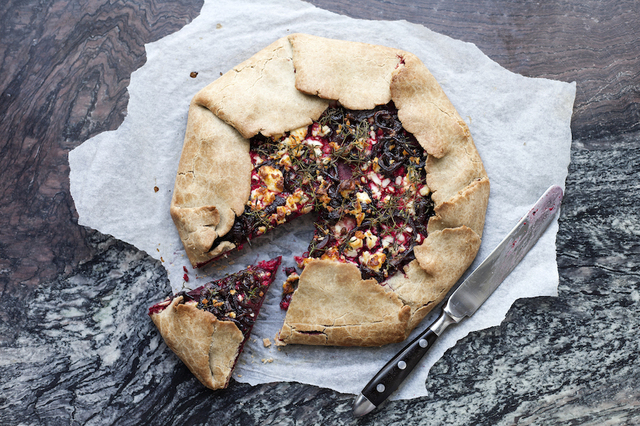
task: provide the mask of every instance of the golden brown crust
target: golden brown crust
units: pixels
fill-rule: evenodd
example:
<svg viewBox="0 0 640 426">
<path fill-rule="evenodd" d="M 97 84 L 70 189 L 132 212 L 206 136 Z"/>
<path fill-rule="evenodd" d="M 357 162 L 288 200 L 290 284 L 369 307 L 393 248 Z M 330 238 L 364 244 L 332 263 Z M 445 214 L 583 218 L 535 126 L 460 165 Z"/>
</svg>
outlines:
<svg viewBox="0 0 640 426">
<path fill-rule="evenodd" d="M 452 200 L 457 195 L 478 180 L 488 179 L 483 164 L 470 136 L 462 143 L 449 146 L 447 155 L 440 158 L 436 158 L 432 156 L 428 157 L 426 166 L 427 174 L 427 184 L 432 191 L 432 199 L 436 205 Z M 458 170 L 457 174 L 452 172 Z"/>
<path fill-rule="evenodd" d="M 328 261 L 312 261 L 302 273 L 299 286 L 294 294 L 277 344 L 297 343 L 331 345 L 379 345 L 404 339 L 426 314 L 442 299 L 473 260 L 479 248 L 489 194 L 489 180 L 468 128 L 435 79 L 419 59 L 410 53 L 386 47 L 334 40 L 300 34 L 294 34 L 277 41 L 235 68 L 197 94 L 190 109 L 203 108 L 207 113 L 190 112 L 189 128 L 207 128 L 210 124 L 198 123 L 203 120 L 222 122 L 238 135 L 227 145 L 238 144 L 248 151 L 246 139 L 260 132 L 266 135 L 280 134 L 307 124 L 318 117 L 332 99 L 351 109 L 369 109 L 393 100 L 404 128 L 414 134 L 428 155 L 426 166 L 428 188 L 435 205 L 435 214 L 428 223 L 429 234 L 421 246 L 415 248 L 416 260 L 382 286 L 370 280 L 362 280 L 356 266 Z M 214 182 L 209 187 L 221 191 L 217 199 L 201 197 L 190 204 L 184 201 L 197 192 L 179 176 L 172 206 L 172 214 L 191 260 L 200 262 L 232 248 L 233 244 L 217 243 L 214 239 L 228 231 L 242 204 L 247 202 L 250 177 L 248 154 L 243 159 L 241 177 L 234 173 L 234 182 L 222 187 L 221 180 L 228 177 L 226 170 L 207 166 L 228 157 L 219 149 L 226 146 L 215 137 L 202 137 L 202 144 L 219 143 L 218 147 L 201 156 L 196 138 L 187 134 L 183 158 L 190 153 L 204 161 L 195 169 L 196 174 Z M 238 189 L 240 195 L 230 196 Z"/>
<path fill-rule="evenodd" d="M 279 334 L 279 340 L 286 343 L 319 344 L 329 344 L 349 346 L 373 346 L 402 341 L 407 337 L 407 327 L 410 309 L 404 305 L 395 293 L 386 290 L 373 279 L 362 280 L 360 272 L 356 265 L 326 260 L 312 260 L 305 268 L 300 277 L 299 284 L 288 310 L 285 322 Z"/>
<path fill-rule="evenodd" d="M 480 237 L 482 237 L 485 215 L 477 213 L 486 211 L 489 196 L 490 184 L 487 177 L 483 177 L 473 181 L 448 200 L 437 204 L 434 210 L 435 215 L 430 218 L 428 225 L 428 232 L 430 235 L 433 231 L 466 226 L 472 230 Z"/>
<path fill-rule="evenodd" d="M 234 323 L 226 321 L 219 321 L 212 313 L 197 309 L 194 302 L 181 304 L 182 297 L 178 296 L 162 311 L 151 316 L 168 347 L 179 357 L 202 384 L 211 389 L 221 389 L 227 386 L 242 342 L 244 338 L 241 332 Z"/>
<path fill-rule="evenodd" d="M 226 234 L 231 228 L 237 215 L 241 215 L 250 192 L 250 177 L 252 165 L 249 154 L 249 141 L 245 139 L 233 128 L 224 123 L 208 110 L 192 102 L 190 109 L 184 144 L 176 178 L 170 212 L 184 245 L 187 254 L 193 266 L 203 263 L 223 252 L 236 247 L 231 244 L 212 250 L 212 246 L 216 238 Z"/>
<path fill-rule="evenodd" d="M 293 59 L 296 70 L 295 85 L 299 91 L 325 99 L 336 100 L 346 108 L 357 110 L 373 109 L 377 105 L 387 104 L 391 99 L 390 85 L 393 73 L 400 63 L 402 51 L 390 48 L 362 43 L 334 40 L 303 34 L 294 34 L 288 37 L 293 47 Z"/>
<path fill-rule="evenodd" d="M 308 125 L 320 116 L 328 105 L 328 101 L 301 93 L 295 87 L 295 72 L 291 46 L 287 38 L 282 38 L 268 46 L 249 59 L 228 72 L 196 94 L 194 99 L 196 103 L 209 109 L 217 116 L 238 130 L 246 139 L 261 133 L 266 136 L 281 134 L 286 131 Z"/>
<path fill-rule="evenodd" d="M 418 58 L 409 53 L 404 53 L 403 57 L 404 65 L 398 69 L 393 78 L 390 88 L 392 99 L 398 109 L 398 117 L 406 130 L 413 134 L 427 152 L 433 157 L 440 158 L 445 155 L 451 145 L 470 136 L 467 126 L 461 118 L 434 77 Z"/>
</svg>

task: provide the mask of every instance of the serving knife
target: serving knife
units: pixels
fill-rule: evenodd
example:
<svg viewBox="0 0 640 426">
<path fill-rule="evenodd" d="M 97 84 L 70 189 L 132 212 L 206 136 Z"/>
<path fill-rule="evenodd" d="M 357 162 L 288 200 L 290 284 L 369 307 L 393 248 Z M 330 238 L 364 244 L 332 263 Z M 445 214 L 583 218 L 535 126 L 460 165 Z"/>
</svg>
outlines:
<svg viewBox="0 0 640 426">
<path fill-rule="evenodd" d="M 513 270 L 535 244 L 551 222 L 559 209 L 563 196 L 562 188 L 553 185 L 542 196 L 533 207 L 517 224 L 507 236 L 481 264 L 451 295 L 441 314 L 436 321 L 406 346 L 380 370 L 364 388 L 354 403 L 353 412 L 355 416 L 362 416 L 372 411 L 388 398 L 410 374 L 422 358 L 448 326 L 474 314 L 475 312 Z"/>
</svg>

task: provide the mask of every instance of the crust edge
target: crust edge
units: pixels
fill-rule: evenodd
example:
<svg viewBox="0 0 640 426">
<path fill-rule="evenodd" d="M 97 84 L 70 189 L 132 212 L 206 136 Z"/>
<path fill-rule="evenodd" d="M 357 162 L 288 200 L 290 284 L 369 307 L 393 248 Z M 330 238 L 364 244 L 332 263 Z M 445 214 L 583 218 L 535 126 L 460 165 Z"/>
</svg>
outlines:
<svg viewBox="0 0 640 426">
<path fill-rule="evenodd" d="M 182 296 L 178 296 L 162 311 L 151 315 L 152 320 L 158 329 L 168 347 L 176 354 L 203 385 L 213 390 L 227 388 L 244 336 L 234 323 L 227 321 L 219 321 L 213 314 L 196 308 L 195 304 L 191 303 L 181 304 Z"/>
</svg>

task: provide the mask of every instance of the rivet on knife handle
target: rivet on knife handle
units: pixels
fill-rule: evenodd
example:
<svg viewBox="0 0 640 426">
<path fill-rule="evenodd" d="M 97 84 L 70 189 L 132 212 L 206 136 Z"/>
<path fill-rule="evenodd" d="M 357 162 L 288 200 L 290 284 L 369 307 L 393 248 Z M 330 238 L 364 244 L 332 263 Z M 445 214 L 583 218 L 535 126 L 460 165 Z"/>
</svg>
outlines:
<svg viewBox="0 0 640 426">
<path fill-rule="evenodd" d="M 464 318 L 472 315 L 511 272 L 542 235 L 558 211 L 563 195 L 562 188 L 553 185 L 543 195 L 525 217 L 524 216 L 507 236 L 482 263 L 451 295 L 440 317 L 425 331 L 420 334 L 383 367 L 365 387 L 355 401 L 353 409 L 354 415 L 359 416 L 365 415 L 377 407 L 393 393 L 409 375 L 428 350 L 432 347 L 436 340 L 450 324 L 459 322 Z"/>
</svg>

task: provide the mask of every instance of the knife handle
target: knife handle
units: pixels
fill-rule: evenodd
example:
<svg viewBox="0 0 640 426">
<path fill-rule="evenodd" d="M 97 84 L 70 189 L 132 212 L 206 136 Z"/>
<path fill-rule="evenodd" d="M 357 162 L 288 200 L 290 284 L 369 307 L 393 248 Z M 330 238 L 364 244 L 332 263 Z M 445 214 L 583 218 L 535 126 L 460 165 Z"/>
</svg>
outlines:
<svg viewBox="0 0 640 426">
<path fill-rule="evenodd" d="M 419 335 L 405 347 L 380 370 L 364 388 L 361 393 L 376 407 L 386 400 L 401 384 L 409 375 L 428 350 L 432 347 L 438 336 L 430 327 Z"/>
</svg>

